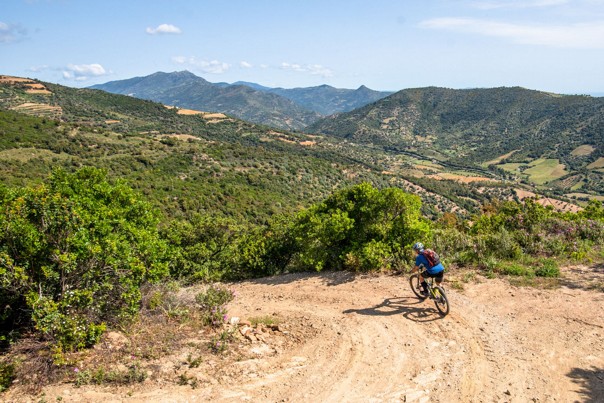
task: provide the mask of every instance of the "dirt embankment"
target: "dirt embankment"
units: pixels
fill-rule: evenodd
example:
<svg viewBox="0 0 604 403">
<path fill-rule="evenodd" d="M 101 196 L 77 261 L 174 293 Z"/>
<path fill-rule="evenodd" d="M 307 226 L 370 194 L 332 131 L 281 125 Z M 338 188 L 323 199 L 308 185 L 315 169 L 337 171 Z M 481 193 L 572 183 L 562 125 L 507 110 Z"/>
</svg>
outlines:
<svg viewBox="0 0 604 403">
<path fill-rule="evenodd" d="M 301 402 L 599 402 L 604 400 L 604 295 L 600 289 L 590 289 L 588 282 L 594 280 L 602 284 L 604 269 L 583 267 L 565 271 L 561 287 L 546 290 L 512 286 L 505 280 L 479 278 L 455 288 L 448 284 L 451 313 L 443 319 L 430 301 L 420 301 L 411 294 L 406 276 L 356 276 L 348 273 L 296 274 L 233 284 L 239 296 L 229 306 L 229 314 L 244 318 L 267 315 L 281 318 L 280 332 L 268 332 L 251 341 L 243 337 L 238 341 L 247 353 L 234 360 L 219 357 L 205 360 L 199 367 L 187 369 L 187 377 L 196 381 L 192 384 L 162 383 L 152 377 L 142 384 L 118 388 L 91 386 L 56 385 L 43 389 L 47 401 L 73 401 L 198 402 L 206 401 Z M 174 356 L 161 359 L 164 366 L 173 365 L 184 352 L 175 352 Z M 10 391 L 4 398 L 19 398 Z"/>
</svg>

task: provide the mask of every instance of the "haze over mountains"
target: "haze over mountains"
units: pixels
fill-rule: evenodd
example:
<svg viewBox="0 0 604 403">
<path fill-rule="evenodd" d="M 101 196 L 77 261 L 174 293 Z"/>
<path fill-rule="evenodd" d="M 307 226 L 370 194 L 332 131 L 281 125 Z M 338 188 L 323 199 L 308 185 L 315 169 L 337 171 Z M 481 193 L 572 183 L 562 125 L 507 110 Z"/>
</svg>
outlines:
<svg viewBox="0 0 604 403">
<path fill-rule="evenodd" d="M 133 96 L 183 108 L 212 112 L 225 113 L 252 122 L 289 130 L 300 130 L 324 116 L 349 111 L 388 96 L 392 92 L 378 92 L 362 86 L 355 90 L 339 89 L 325 85 L 316 87 L 287 89 L 265 87 L 257 84 L 244 82 L 229 83 L 212 83 L 187 71 L 169 73 L 159 72 L 147 76 L 109 82 L 89 87 L 113 93 Z"/>
</svg>

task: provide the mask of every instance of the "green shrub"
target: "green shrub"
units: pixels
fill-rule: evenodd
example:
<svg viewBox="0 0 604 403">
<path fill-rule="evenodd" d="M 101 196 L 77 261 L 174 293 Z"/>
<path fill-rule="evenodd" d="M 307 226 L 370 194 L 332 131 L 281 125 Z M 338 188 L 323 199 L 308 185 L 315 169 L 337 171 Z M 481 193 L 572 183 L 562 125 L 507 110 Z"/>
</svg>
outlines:
<svg viewBox="0 0 604 403">
<path fill-rule="evenodd" d="M 158 214 L 131 189 L 122 183 L 109 183 L 105 171 L 85 167 L 72 175 L 56 170 L 47 183 L 35 188 L 10 189 L 0 193 L 0 305 L 12 307 L 0 316 L 0 328 L 11 331 L 16 327 L 15 323 L 30 324 L 44 337 L 53 343 L 59 357 L 61 352 L 90 346 L 97 342 L 107 324 L 114 324 L 134 317 L 138 312 L 141 295 L 140 288 L 142 284 L 160 279 L 167 275 L 167 266 L 164 261 L 165 245 L 159 238 L 157 231 Z"/>
<path fill-rule="evenodd" d="M 540 268 L 539 266 L 535 271 L 535 275 L 541 277 L 560 277 L 560 270 L 555 260 L 551 259 L 546 259 L 542 261 Z"/>
<path fill-rule="evenodd" d="M 227 329 L 222 331 L 211 339 L 208 346 L 212 352 L 216 353 L 220 353 L 225 352 L 228 348 L 229 344 L 233 341 L 234 337 L 233 332 Z"/>
<path fill-rule="evenodd" d="M 218 285 L 210 285 L 205 291 L 201 292 L 196 295 L 196 302 L 198 303 L 202 313 L 202 321 L 207 325 L 217 327 L 223 324 L 228 319 L 227 317 L 226 304 L 233 300 L 235 295 L 233 291 L 224 286 Z"/>
<path fill-rule="evenodd" d="M 295 248 L 297 252 L 292 258 L 292 265 L 299 270 L 322 270 L 350 268 L 363 271 L 376 270 L 394 265 L 398 266 L 409 259 L 404 250 L 418 240 L 427 241 L 431 236 L 431 226 L 420 216 L 421 202 L 418 196 L 408 194 L 397 188 L 387 188 L 380 190 L 367 183 L 363 183 L 336 192 L 324 200 L 297 214 L 291 227 L 296 243 Z"/>
<path fill-rule="evenodd" d="M 15 367 L 13 363 L 8 363 L 0 361 L 0 393 L 4 391 L 9 388 L 15 378 Z"/>
<path fill-rule="evenodd" d="M 529 277 L 533 276 L 534 272 L 522 264 L 515 262 L 506 262 L 501 264 L 497 267 L 496 271 L 500 273 L 505 275 L 518 276 L 524 276 Z"/>
<path fill-rule="evenodd" d="M 76 387 L 92 384 L 99 385 L 113 384 L 122 385 L 126 385 L 143 382 L 147 377 L 147 372 L 141 367 L 140 363 L 136 362 L 131 364 L 124 370 L 106 370 L 101 367 L 94 369 L 79 370 L 77 367 L 74 371 L 76 375 L 74 383 Z"/>
</svg>

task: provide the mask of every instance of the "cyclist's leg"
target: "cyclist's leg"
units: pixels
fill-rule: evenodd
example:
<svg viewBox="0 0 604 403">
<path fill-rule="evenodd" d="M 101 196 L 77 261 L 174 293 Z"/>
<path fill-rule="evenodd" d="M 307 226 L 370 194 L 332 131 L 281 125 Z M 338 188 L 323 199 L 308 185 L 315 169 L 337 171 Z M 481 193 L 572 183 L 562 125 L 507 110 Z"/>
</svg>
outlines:
<svg viewBox="0 0 604 403">
<path fill-rule="evenodd" d="M 425 281 L 425 277 L 430 277 L 429 273 L 425 270 L 419 272 L 420 286 L 421 284 L 424 293 L 426 294 L 428 293 L 426 279 Z"/>
<path fill-rule="evenodd" d="M 433 276 L 438 287 L 439 286 L 440 286 L 443 281 L 444 277 L 444 270 L 439 273 L 438 273 Z"/>
</svg>

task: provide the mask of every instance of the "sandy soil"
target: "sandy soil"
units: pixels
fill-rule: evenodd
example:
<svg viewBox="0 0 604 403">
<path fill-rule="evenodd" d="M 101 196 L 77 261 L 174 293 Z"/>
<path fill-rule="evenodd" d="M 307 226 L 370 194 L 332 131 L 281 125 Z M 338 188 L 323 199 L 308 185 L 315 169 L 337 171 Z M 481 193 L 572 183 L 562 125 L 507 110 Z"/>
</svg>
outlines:
<svg viewBox="0 0 604 403">
<path fill-rule="evenodd" d="M 48 386 L 43 391 L 46 401 L 67 401 L 200 402 L 204 401 L 233 402 L 241 401 L 268 402 L 598 402 L 604 401 L 604 293 L 591 285 L 604 283 L 604 267 L 577 267 L 564 270 L 561 287 L 550 289 L 511 286 L 506 280 L 477 278 L 458 287 L 446 282 L 451 308 L 449 316 L 441 317 L 430 300 L 421 301 L 412 295 L 405 275 L 356 276 L 350 273 L 294 274 L 233 284 L 238 296 L 229 306 L 229 313 L 243 319 L 267 315 L 280 318 L 279 330 L 259 332 L 253 342 L 241 336 L 239 342 L 246 353 L 232 358 L 206 360 L 199 367 L 186 369 L 186 377 L 196 382 L 180 386 L 174 381 L 162 382 L 152 377 L 142 384 L 118 388 L 87 386 L 76 388 L 71 384 Z M 176 374 L 174 357 L 162 359 L 166 371 Z M 24 395 L 10 394 L 3 396 L 10 401 L 23 401 Z"/>
</svg>

